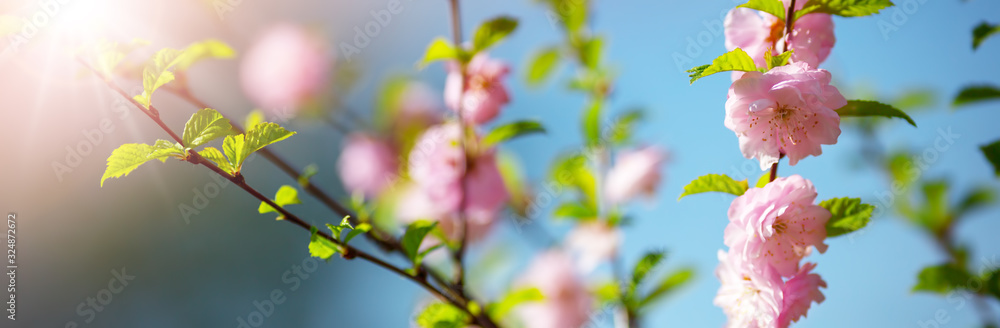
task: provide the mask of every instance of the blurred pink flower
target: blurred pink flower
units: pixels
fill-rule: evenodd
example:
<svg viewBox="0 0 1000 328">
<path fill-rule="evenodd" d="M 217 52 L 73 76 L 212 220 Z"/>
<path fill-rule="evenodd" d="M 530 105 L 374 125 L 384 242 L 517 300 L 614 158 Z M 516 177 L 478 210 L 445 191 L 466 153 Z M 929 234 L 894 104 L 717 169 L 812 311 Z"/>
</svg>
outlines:
<svg viewBox="0 0 1000 328">
<path fill-rule="evenodd" d="M 410 82 L 404 88 L 398 100 L 399 111 L 395 115 L 394 120 L 404 125 L 416 123 L 426 126 L 440 123 L 442 118 L 441 107 L 439 99 L 439 93 L 435 93 L 432 89 L 422 82 Z"/>
<path fill-rule="evenodd" d="M 544 300 L 537 302 L 525 303 L 517 308 L 517 312 L 527 328 L 575 328 L 583 326 L 588 320 L 593 301 L 584 284 L 576 274 L 573 268 L 573 263 L 567 255 L 557 251 L 548 251 L 537 256 L 532 262 L 528 269 L 520 278 L 518 285 L 525 288 L 534 287 L 539 289 L 544 296 Z"/>
<path fill-rule="evenodd" d="M 268 29 L 247 52 L 241 64 L 241 80 L 244 91 L 250 99 L 259 106 L 273 114 L 286 116 L 294 114 L 306 101 L 322 92 L 331 70 L 332 62 L 322 41 L 312 35 L 302 27 L 291 24 L 279 24 Z"/>
<path fill-rule="evenodd" d="M 784 48 L 784 22 L 772 15 L 747 8 L 735 8 L 727 14 L 724 22 L 725 30 L 725 45 L 728 51 L 740 48 L 747 52 L 760 67 L 765 67 L 764 54 L 770 48 L 773 55 L 780 54 Z M 836 41 L 834 33 L 834 26 L 831 16 L 827 14 L 812 13 L 799 18 L 793 27 L 789 50 L 794 50 L 789 62 L 804 62 L 814 69 L 828 57 Z M 799 1 L 796 6 L 798 11 L 802 8 L 806 1 Z M 744 72 L 734 72 L 733 79 L 738 79 Z M 789 1 L 785 0 L 786 9 Z"/>
<path fill-rule="evenodd" d="M 460 237 L 459 217 L 453 212 L 446 211 L 438 206 L 423 189 L 415 184 L 403 189 L 395 200 L 395 215 L 403 224 L 409 224 L 420 220 L 435 221 L 439 222 L 439 226 L 449 239 L 457 241 Z M 496 221 L 496 212 L 476 211 L 466 211 L 465 217 L 467 241 L 475 243 L 482 240 L 488 235 Z M 422 249 L 438 244 L 440 240 L 433 236 L 428 236 L 422 245 Z"/>
<path fill-rule="evenodd" d="M 820 287 L 827 288 L 826 284 L 818 274 L 809 272 L 816 266 L 814 263 L 805 263 L 797 274 L 785 282 L 782 292 L 782 311 L 778 318 L 779 327 L 787 327 L 792 322 L 797 322 L 800 318 L 805 316 L 810 307 L 812 302 L 819 304 L 825 300 L 825 297 L 819 289 Z"/>
<path fill-rule="evenodd" d="M 622 238 L 622 233 L 618 228 L 610 226 L 606 223 L 598 221 L 592 221 L 579 224 L 568 235 L 566 242 L 571 254 L 577 259 L 578 267 L 581 273 L 588 273 L 592 271 L 603 261 L 611 259 L 618 251 Z"/>
<path fill-rule="evenodd" d="M 769 264 L 752 268 L 737 255 L 718 250 L 719 264 L 715 273 L 721 284 L 713 303 L 717 306 L 722 308 L 728 319 L 726 327 L 737 328 L 771 328 L 776 327 L 782 305 L 782 279 Z"/>
<path fill-rule="evenodd" d="M 814 204 L 817 194 L 811 182 L 797 175 L 775 179 L 762 188 L 751 188 L 732 202 L 728 212 L 730 222 L 726 228 L 724 239 L 731 252 L 749 265 L 754 267 L 771 266 L 782 276 L 787 277 L 796 274 L 799 270 L 799 261 L 809 254 L 812 246 L 824 253 L 828 246 L 823 243 L 826 236 L 825 225 L 831 216 L 830 212 L 824 208 Z"/>
<path fill-rule="evenodd" d="M 501 107 L 510 101 L 510 97 L 502 79 L 509 73 L 510 69 L 506 63 L 491 58 L 484 52 L 472 58 L 467 67 L 468 81 L 463 95 L 462 90 L 462 77 L 458 65 L 454 63 L 448 65 L 449 73 L 447 77 L 444 96 L 446 105 L 453 111 L 458 111 L 460 98 L 462 103 L 462 114 L 465 121 L 477 124 L 483 124 L 495 118 L 499 113 Z"/>
<path fill-rule="evenodd" d="M 359 133 L 355 133 L 349 136 L 338 161 L 338 166 L 340 177 L 347 189 L 351 192 L 361 192 L 367 197 L 376 196 L 393 183 L 396 178 L 398 166 L 394 149 L 387 141 L 371 136 Z"/>
<path fill-rule="evenodd" d="M 604 188 L 605 195 L 608 201 L 615 204 L 620 204 L 641 194 L 652 197 L 661 179 L 661 167 L 667 157 L 666 152 L 659 148 L 651 146 L 647 146 L 639 149 L 621 152 L 617 155 L 615 164 L 608 172 Z"/>
<path fill-rule="evenodd" d="M 823 69 L 809 69 L 805 64 L 796 63 L 775 68 L 765 73 L 749 72 L 732 84 L 727 98 L 725 126 L 736 133 L 739 139 L 740 148 L 745 158 L 757 158 L 760 162 L 762 171 L 777 162 L 781 154 L 787 155 L 791 166 L 809 155 L 817 156 L 822 154 L 821 144 L 835 144 L 841 132 L 839 126 L 840 118 L 836 111 L 848 103 L 835 86 L 830 86 L 831 74 Z"/>
</svg>

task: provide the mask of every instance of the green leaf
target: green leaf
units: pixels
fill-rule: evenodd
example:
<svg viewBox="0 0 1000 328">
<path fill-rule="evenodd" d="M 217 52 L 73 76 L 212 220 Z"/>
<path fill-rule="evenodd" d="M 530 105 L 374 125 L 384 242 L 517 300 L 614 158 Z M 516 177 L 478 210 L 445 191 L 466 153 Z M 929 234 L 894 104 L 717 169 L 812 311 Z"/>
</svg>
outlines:
<svg viewBox="0 0 1000 328">
<path fill-rule="evenodd" d="M 159 140 L 153 145 L 135 143 L 125 144 L 114 150 L 107 160 L 107 166 L 100 183 L 101 187 L 106 179 L 126 176 L 132 171 L 148 161 L 156 159 L 164 161 L 170 156 L 183 157 L 184 151 L 177 145 L 165 140 Z"/>
<path fill-rule="evenodd" d="M 581 219 L 592 219 L 597 216 L 597 212 L 594 208 L 578 203 L 563 203 L 553 211 L 553 217 L 560 218 L 567 217 Z"/>
<path fill-rule="evenodd" d="M 656 286 L 656 287 L 639 302 L 639 308 L 643 308 L 661 299 L 690 281 L 694 276 L 695 272 L 693 268 L 687 267 L 688 268 L 683 268 L 665 276 Z"/>
<path fill-rule="evenodd" d="M 257 125 L 252 129 L 243 134 L 237 135 L 227 135 L 223 143 L 223 151 L 232 163 L 237 172 L 241 169 L 243 163 L 249 155 L 269 145 L 285 139 L 295 134 L 295 132 L 288 131 L 276 123 L 264 122 Z"/>
<path fill-rule="evenodd" d="M 599 37 L 594 37 L 586 40 L 579 45 L 580 61 L 588 68 L 592 69 L 597 69 L 601 61 L 601 56 L 603 48 L 603 39 Z"/>
<path fill-rule="evenodd" d="M 618 116 L 613 121 L 610 128 L 610 132 L 609 141 L 614 145 L 624 145 L 630 140 L 635 123 L 643 120 L 645 115 L 641 109 L 634 109 L 625 112 Z"/>
<path fill-rule="evenodd" d="M 913 126 L 916 127 L 915 122 L 904 112 L 889 105 L 874 101 L 860 100 L 850 100 L 846 106 L 836 110 L 840 117 L 851 116 L 857 117 L 866 116 L 877 116 L 901 118 L 905 120 Z"/>
<path fill-rule="evenodd" d="M 744 194 L 749 187 L 747 180 L 737 181 L 723 174 L 707 174 L 696 179 L 684 187 L 684 192 L 679 196 L 678 200 L 686 196 L 706 192 L 722 192 L 740 196 Z"/>
<path fill-rule="evenodd" d="M 736 7 L 739 8 L 746 8 L 753 9 L 768 13 L 776 17 L 780 20 L 784 20 L 785 16 L 785 5 L 779 0 L 751 0 L 746 3 Z"/>
<path fill-rule="evenodd" d="M 981 43 L 991 36 L 995 34 L 1000 33 L 1000 25 L 992 24 L 988 23 L 984 21 L 975 27 L 972 33 L 973 35 L 973 50 L 977 50 Z"/>
<path fill-rule="evenodd" d="M 591 147 L 595 147 L 601 145 L 600 125 L 600 121 L 602 105 L 602 101 L 592 100 L 591 104 L 584 113 L 583 122 L 583 128 L 586 144 Z"/>
<path fill-rule="evenodd" d="M 761 175 L 757 181 L 755 185 L 755 188 L 762 188 L 767 185 L 770 181 L 770 173 L 766 173 L 762 175 Z"/>
<path fill-rule="evenodd" d="M 754 62 L 753 58 L 740 48 L 736 49 L 714 59 L 712 64 L 699 66 L 688 70 L 691 78 L 690 83 L 692 84 L 697 80 L 706 76 L 721 72 L 730 71 L 739 71 L 752 72 L 759 71 Z M 778 0 L 759 0 L 762 1 L 774 1 L 780 3 Z"/>
<path fill-rule="evenodd" d="M 198 152 L 201 156 L 213 162 L 221 169 L 231 174 L 235 174 L 235 170 L 233 166 L 221 151 L 213 147 L 207 147 Z"/>
<path fill-rule="evenodd" d="M 406 255 L 414 262 L 415 266 L 419 265 L 421 259 L 419 257 L 419 248 L 425 237 L 437 226 L 438 222 L 433 222 L 421 220 L 413 223 L 408 227 L 401 240 L 401 244 Z"/>
<path fill-rule="evenodd" d="M 1000 89 L 992 85 L 974 85 L 963 88 L 955 98 L 952 104 L 954 107 L 958 107 L 979 102 L 995 100 L 1000 98 Z"/>
<path fill-rule="evenodd" d="M 547 79 L 555 70 L 559 62 L 560 56 L 560 52 L 558 47 L 547 47 L 534 54 L 529 61 L 526 78 L 528 85 L 533 86 L 539 85 Z"/>
<path fill-rule="evenodd" d="M 490 148 L 495 145 L 517 137 L 538 133 L 545 133 L 545 129 L 540 122 L 532 120 L 522 120 L 498 126 L 488 133 L 482 140 L 482 144 L 484 148 Z"/>
<path fill-rule="evenodd" d="M 185 70 L 195 63 L 204 59 L 216 58 L 219 59 L 230 59 L 235 57 L 235 51 L 225 43 L 221 41 L 213 39 L 209 39 L 204 41 L 194 43 L 185 48 L 182 56 L 175 63 L 176 70 L 180 71 Z"/>
<path fill-rule="evenodd" d="M 965 194 L 957 207 L 955 217 L 962 217 L 968 213 L 995 203 L 997 199 L 995 190 L 987 186 L 977 186 Z"/>
<path fill-rule="evenodd" d="M 479 52 L 488 49 L 505 38 L 515 30 L 518 25 L 518 21 L 511 17 L 505 16 L 501 16 L 485 22 L 479 26 L 473 37 L 473 48 L 475 52 Z"/>
<path fill-rule="evenodd" d="M 262 123 L 265 119 L 265 115 L 263 111 L 259 109 L 253 109 L 246 117 L 244 123 L 244 129 L 249 130 L 254 128 L 258 124 Z"/>
<path fill-rule="evenodd" d="M 588 159 L 579 153 L 574 155 L 562 156 L 556 160 L 550 173 L 553 182 L 562 185 L 575 187 L 586 199 L 587 205 L 596 208 L 597 201 L 596 182 L 596 178 L 590 167 L 587 165 Z"/>
<path fill-rule="evenodd" d="M 892 106 L 904 111 L 910 111 L 919 109 L 923 109 L 935 106 L 937 99 L 935 90 L 924 88 L 914 88 L 906 90 L 900 95 L 894 99 L 890 103 Z"/>
<path fill-rule="evenodd" d="M 325 238 L 320 235 L 315 227 L 312 227 L 310 241 L 308 248 L 311 256 L 323 259 L 328 260 L 340 250 L 340 246 Z"/>
<path fill-rule="evenodd" d="M 273 200 L 276 205 L 283 207 L 293 204 L 301 204 L 301 202 L 297 195 L 298 193 L 296 188 L 288 185 L 283 185 L 278 190 Z M 272 212 L 277 212 L 277 210 L 265 202 L 262 201 L 259 206 L 258 210 L 260 214 Z"/>
<path fill-rule="evenodd" d="M 787 65 L 792 54 L 794 50 L 788 50 L 777 56 L 773 56 L 770 51 L 765 51 L 765 61 L 767 64 L 767 70 L 771 70 L 772 68 Z"/>
<path fill-rule="evenodd" d="M 470 322 L 470 318 L 467 313 L 458 308 L 446 303 L 437 302 L 429 305 L 418 314 L 415 320 L 417 326 L 424 328 L 464 328 L 469 326 Z"/>
<path fill-rule="evenodd" d="M 214 109 L 206 108 L 194 113 L 185 125 L 183 136 L 184 143 L 190 148 L 195 148 L 213 140 L 233 134 L 233 130 L 229 120 Z"/>
<path fill-rule="evenodd" d="M 315 164 L 311 164 L 306 166 L 301 174 L 297 179 L 299 185 L 305 188 L 309 186 L 311 177 L 312 177 L 318 173 L 318 166 Z"/>
<path fill-rule="evenodd" d="M 869 222 L 876 206 L 862 203 L 859 198 L 844 198 L 835 198 L 822 201 L 819 205 L 831 212 L 831 216 L 826 225 L 827 237 L 833 237 L 849 233 L 864 228 Z"/>
<path fill-rule="evenodd" d="M 890 0 L 809 0 L 802 9 L 796 11 L 793 21 L 797 20 L 803 16 L 810 13 L 822 13 L 847 17 L 857 17 L 877 14 L 881 10 L 894 5 Z"/>
<path fill-rule="evenodd" d="M 542 301 L 545 298 L 541 291 L 537 288 L 532 287 L 530 288 L 524 288 L 513 291 L 504 296 L 501 300 L 488 307 L 488 312 L 491 318 L 501 319 L 506 317 L 515 307 L 525 303 L 536 302 Z"/>
<path fill-rule="evenodd" d="M 646 253 L 640 261 L 636 264 L 632 274 L 631 286 L 634 287 L 642 283 L 648 274 L 653 271 L 654 268 L 660 264 L 665 257 L 666 253 L 661 250 L 654 250 Z"/>
<path fill-rule="evenodd" d="M 950 188 L 949 180 L 941 179 L 923 182 L 921 189 L 925 202 L 924 206 L 917 214 L 918 223 L 935 233 L 943 231 L 950 225 L 953 218 L 950 212 L 950 207 L 948 201 L 948 191 Z"/>
<path fill-rule="evenodd" d="M 972 277 L 966 270 L 951 263 L 927 267 L 918 274 L 918 279 L 917 283 L 913 288 L 913 292 L 930 292 L 944 294 L 952 290 L 961 288 L 966 285 Z"/>
<path fill-rule="evenodd" d="M 372 227 L 369 223 L 360 223 L 357 227 L 353 228 L 346 236 L 342 241 L 346 244 L 355 237 L 361 234 L 371 231 Z"/>
<path fill-rule="evenodd" d="M 996 175 L 1000 177 L 1000 139 L 987 145 L 981 146 L 980 148 L 984 155 L 993 167 Z"/>
<path fill-rule="evenodd" d="M 150 106 L 153 92 L 162 86 L 174 80 L 176 76 L 169 70 L 176 64 L 184 51 L 170 48 L 166 48 L 159 51 L 155 54 L 150 62 L 145 65 L 143 72 L 143 93 L 134 97 L 135 100 L 147 108 Z"/>
<path fill-rule="evenodd" d="M 439 37 L 434 39 L 425 52 L 424 57 L 418 65 L 418 66 L 422 68 L 434 62 L 444 60 L 458 60 L 461 50 L 456 48 L 446 39 L 442 37 Z"/>
</svg>

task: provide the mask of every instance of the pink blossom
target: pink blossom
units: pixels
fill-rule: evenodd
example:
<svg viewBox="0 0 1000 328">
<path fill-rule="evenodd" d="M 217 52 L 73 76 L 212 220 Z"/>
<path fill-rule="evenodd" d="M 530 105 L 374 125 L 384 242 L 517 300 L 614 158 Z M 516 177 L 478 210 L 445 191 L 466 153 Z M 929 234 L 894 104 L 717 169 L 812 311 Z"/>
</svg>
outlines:
<svg viewBox="0 0 1000 328">
<path fill-rule="evenodd" d="M 441 105 L 438 96 L 440 95 L 425 84 L 420 82 L 409 82 L 404 88 L 398 100 L 398 111 L 393 119 L 403 125 L 414 123 L 420 124 L 426 126 L 440 123 L 442 118 Z"/>
<path fill-rule="evenodd" d="M 395 216 L 400 219 L 401 223 L 408 224 L 421 220 L 435 221 L 439 222 L 439 226 L 447 237 L 452 240 L 458 240 L 461 235 L 459 216 L 454 213 L 441 208 L 431 199 L 426 191 L 415 185 L 411 185 L 402 189 L 403 190 L 394 201 L 395 211 Z M 464 217 L 466 226 L 466 239 L 470 242 L 477 242 L 483 240 L 492 229 L 496 221 L 497 211 L 477 211 L 469 210 Z M 429 247 L 439 243 L 436 237 L 428 236 L 421 248 Z"/>
<path fill-rule="evenodd" d="M 581 327 L 587 322 L 593 301 L 583 282 L 575 273 L 573 269 L 573 263 L 567 255 L 557 251 L 548 251 L 539 255 L 533 260 L 528 269 L 517 283 L 524 288 L 534 287 L 539 289 L 544 296 L 544 300 L 537 302 L 525 303 L 516 309 L 526 327 L 533 328 L 560 328 Z"/>
<path fill-rule="evenodd" d="M 613 166 L 608 173 L 604 189 L 607 199 L 612 203 L 619 204 L 641 194 L 652 196 L 661 179 L 661 167 L 666 159 L 666 152 L 659 148 L 652 146 L 619 153 Z"/>
<path fill-rule="evenodd" d="M 387 141 L 364 134 L 356 133 L 349 136 L 338 161 L 338 166 L 340 177 L 347 189 L 351 192 L 360 192 L 369 198 L 381 193 L 385 188 L 393 183 L 395 179 L 398 165 L 394 149 Z"/>
<path fill-rule="evenodd" d="M 458 65 L 454 63 L 448 65 L 449 73 L 447 77 L 444 96 L 446 105 L 455 112 L 461 106 L 463 117 L 466 121 L 477 124 L 483 124 L 495 118 L 499 113 L 501 107 L 510 101 L 510 97 L 502 79 L 511 71 L 507 64 L 489 57 L 484 52 L 472 58 L 467 67 L 467 73 L 468 81 L 463 95 L 462 90 L 462 76 Z M 461 100 L 462 105 L 458 106 Z"/>
<path fill-rule="evenodd" d="M 772 55 L 780 54 L 784 48 L 785 37 L 784 32 L 785 22 L 772 15 L 747 8 L 735 8 L 727 14 L 724 24 L 726 40 L 725 44 L 727 49 L 731 51 L 737 48 L 744 50 L 754 59 L 758 66 L 765 67 L 764 54 L 768 49 L 772 49 Z M 795 21 L 792 31 L 792 35 L 789 50 L 794 50 L 789 62 L 804 62 L 814 69 L 828 57 L 835 42 L 833 19 L 827 14 L 812 13 L 804 16 Z M 796 6 L 799 11 L 806 1 L 799 1 Z M 743 72 L 736 72 L 733 76 L 734 81 L 741 76 Z M 789 1 L 785 0 L 786 9 Z"/>
<path fill-rule="evenodd" d="M 730 247 L 730 251 L 752 266 L 772 266 L 781 276 L 788 277 L 799 271 L 799 263 L 802 258 L 808 255 L 813 247 L 824 253 L 828 246 L 823 243 L 826 236 L 825 226 L 832 213 L 814 203 L 817 194 L 811 182 L 797 175 L 775 179 L 762 188 L 751 188 L 732 202 L 728 212 L 730 222 L 725 230 L 725 244 Z"/>
<path fill-rule="evenodd" d="M 782 277 L 769 265 L 750 267 L 737 255 L 720 250 L 717 255 L 720 262 L 715 273 L 721 284 L 713 303 L 717 306 L 722 308 L 728 319 L 726 327 L 737 328 L 775 328 L 782 310 Z"/>
<path fill-rule="evenodd" d="M 257 105 L 277 115 L 290 115 L 306 102 L 321 92 L 326 83 L 332 64 L 324 44 L 299 25 L 281 24 L 268 29 L 262 36 L 247 52 L 241 66 L 241 80 L 244 91 Z"/>
<path fill-rule="evenodd" d="M 827 288 L 826 284 L 818 274 L 809 272 L 816 266 L 814 263 L 805 263 L 797 274 L 785 282 L 782 292 L 783 297 L 782 302 L 782 311 L 778 318 L 779 327 L 786 327 L 792 322 L 797 322 L 800 318 L 805 316 L 810 307 L 812 302 L 819 304 L 825 300 L 825 297 L 819 289 L 820 287 Z"/>
<path fill-rule="evenodd" d="M 603 261 L 609 260 L 617 253 L 621 243 L 622 237 L 622 233 L 618 228 L 610 226 L 604 222 L 594 221 L 578 224 L 569 234 L 566 240 L 566 244 L 573 255 L 577 258 L 578 268 L 583 273 L 588 273 L 592 271 Z"/>
<path fill-rule="evenodd" d="M 810 69 L 802 62 L 774 68 L 766 73 L 750 72 L 732 84 L 727 98 L 725 126 L 736 133 L 739 139 L 740 148 L 745 158 L 758 158 L 762 169 L 766 169 L 778 161 L 781 154 L 787 155 L 792 166 L 808 155 L 818 156 L 822 153 L 821 144 L 835 144 L 841 132 L 839 126 L 840 118 L 835 110 L 848 104 L 836 87 L 830 85 L 831 73 L 821 69 Z"/>
</svg>

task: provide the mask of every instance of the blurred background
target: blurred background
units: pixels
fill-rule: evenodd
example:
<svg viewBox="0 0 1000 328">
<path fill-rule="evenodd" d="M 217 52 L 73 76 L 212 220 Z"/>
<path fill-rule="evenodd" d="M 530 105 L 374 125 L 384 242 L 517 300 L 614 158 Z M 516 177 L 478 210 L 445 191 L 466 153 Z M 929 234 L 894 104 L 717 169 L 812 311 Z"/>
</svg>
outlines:
<svg viewBox="0 0 1000 328">
<path fill-rule="evenodd" d="M 286 272 L 302 266 L 312 268 L 303 231 L 256 212 L 258 202 L 237 188 L 216 182 L 208 170 L 177 161 L 148 163 L 125 178 L 99 184 L 107 156 L 119 145 L 167 137 L 151 121 L 127 105 L 94 76 L 82 72 L 71 51 L 101 38 L 124 41 L 140 37 L 153 43 L 136 54 L 139 59 L 162 47 L 179 48 L 210 37 L 222 40 L 238 51 L 235 60 L 209 60 L 190 69 L 188 82 L 195 95 L 227 115 L 241 118 L 254 107 L 239 86 L 239 57 L 267 27 L 283 22 L 298 22 L 323 34 L 337 57 L 336 67 L 356 67 L 359 77 L 340 100 L 358 116 L 370 117 L 378 90 L 388 78 L 405 74 L 441 91 L 446 73 L 439 63 L 419 71 L 415 66 L 432 37 L 451 35 L 446 0 L 401 0 L 401 11 L 349 59 L 340 51 L 341 43 L 353 44 L 359 27 L 375 20 L 369 11 L 386 9 L 388 1 L 94 0 L 29 1 L 2 0 L 0 14 L 27 18 L 45 11 L 52 19 L 0 59 L 1 209 L 18 214 L 18 320 L 0 320 L 0 327 L 236 327 L 278 288 L 288 298 L 266 316 L 265 327 L 409 327 L 415 308 L 430 296 L 413 284 L 365 262 L 336 259 L 320 264 L 292 290 Z M 691 264 L 698 272 L 693 282 L 645 315 L 645 326 L 718 327 L 726 321 L 722 311 L 711 303 L 719 284 L 713 275 L 731 196 L 700 195 L 676 201 L 686 183 L 708 172 L 755 180 L 761 173 L 756 162 L 741 157 L 736 138 L 722 124 L 729 77 L 713 76 L 690 86 L 684 70 L 710 61 L 725 50 L 721 19 L 739 1 L 596 1 L 592 29 L 607 38 L 608 60 L 620 76 L 610 103 L 612 110 L 644 105 L 649 115 L 638 127 L 638 140 L 667 147 L 671 155 L 657 198 L 635 205 L 622 250 L 625 263 L 634 263 L 645 249 L 668 249 L 668 268 Z M 882 207 L 892 207 L 890 178 L 879 164 L 871 165 L 872 151 L 925 153 L 947 130 L 958 136 L 925 165 L 920 178 L 950 180 L 953 201 L 972 186 L 1000 187 L 979 146 L 1000 138 L 998 102 L 953 109 L 950 101 L 965 84 L 1000 81 L 1000 40 L 989 40 L 973 53 L 970 30 L 980 21 L 1000 21 L 1000 3 L 993 1 L 908 1 L 870 17 L 835 20 L 838 43 L 824 66 L 847 97 L 893 101 L 915 93 L 924 98 L 907 110 L 919 125 L 916 129 L 900 120 L 883 120 L 877 125 L 846 121 L 838 145 L 824 147 L 824 155 L 780 168 L 780 175 L 799 174 L 814 181 L 821 199 L 851 196 Z M 829 252 L 810 256 L 828 285 L 825 300 L 795 327 L 972 327 L 980 322 L 972 305 L 960 298 L 910 292 L 921 268 L 945 261 L 945 256 L 925 233 L 887 209 L 860 233 L 829 240 Z M 555 154 L 580 148 L 579 117 L 584 98 L 564 87 L 572 70 L 564 66 L 550 82 L 538 88 L 527 87 L 523 78 L 527 58 L 540 47 L 559 42 L 562 36 L 550 11 L 531 1 L 463 1 L 462 14 L 466 36 L 483 20 L 505 13 L 521 20 L 517 31 L 490 54 L 511 63 L 514 72 L 507 80 L 513 99 L 496 122 L 532 117 L 546 123 L 547 135 L 515 140 L 504 147 L 521 159 L 526 175 L 535 182 L 544 177 Z M 471 249 L 473 285 L 512 280 L 544 243 L 507 218 L 487 240 Z M 273 147 L 299 168 L 315 163 L 320 171 L 313 181 L 341 199 L 347 199 L 334 170 L 344 135 L 315 120 L 293 120 L 285 125 L 299 134 Z M 1000 205 L 967 214 L 955 232 L 955 240 L 969 249 L 973 267 L 1000 266 Z M 244 169 L 250 183 L 267 194 L 290 181 L 269 162 L 255 159 Z M 157 104 L 167 124 L 178 130 L 196 108 L 171 94 L 158 92 Z M 308 194 L 293 211 L 314 224 L 340 221 Z M 216 188 L 221 191 L 185 220 L 179 206 L 192 205 L 197 195 Z M 528 223 L 560 236 L 568 226 L 541 217 Z M 109 281 L 125 275 L 134 276 L 120 292 L 108 293 Z M 80 305 L 109 294 L 113 299 L 99 309 Z M 121 80 L 126 90 L 139 91 L 140 81 Z M 610 317 L 596 320 L 598 326 L 611 326 Z M 375 250 L 365 240 L 360 247 Z"/>
</svg>

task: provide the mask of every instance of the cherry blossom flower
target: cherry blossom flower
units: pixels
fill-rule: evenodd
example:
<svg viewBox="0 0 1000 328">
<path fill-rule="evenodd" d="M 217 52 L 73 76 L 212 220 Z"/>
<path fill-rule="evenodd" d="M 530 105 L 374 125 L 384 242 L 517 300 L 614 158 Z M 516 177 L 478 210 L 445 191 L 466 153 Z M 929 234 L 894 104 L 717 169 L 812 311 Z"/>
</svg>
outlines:
<svg viewBox="0 0 1000 328">
<path fill-rule="evenodd" d="M 557 328 L 580 327 L 587 322 L 593 301 L 583 282 L 576 274 L 573 269 L 574 265 L 567 255 L 558 251 L 548 251 L 539 255 L 533 260 L 528 269 L 517 283 L 524 288 L 534 287 L 539 289 L 544 296 L 543 301 L 526 303 L 516 309 L 517 313 L 527 328 Z"/>
<path fill-rule="evenodd" d="M 611 259 L 618 252 L 622 239 L 622 234 L 619 228 L 609 226 L 606 222 L 593 221 L 579 224 L 571 231 L 566 239 L 566 243 L 571 253 L 576 259 L 577 267 L 581 273 L 588 273 L 592 271 L 603 261 Z"/>
<path fill-rule="evenodd" d="M 649 146 L 640 149 L 622 152 L 617 155 L 615 165 L 609 170 L 604 189 L 607 200 L 612 203 L 619 204 L 641 194 L 652 196 L 661 179 L 661 167 L 666 159 L 666 152 L 659 148 Z"/>
<path fill-rule="evenodd" d="M 784 48 L 785 39 L 784 34 L 785 22 L 770 14 L 747 8 L 735 8 L 727 14 L 724 22 L 725 32 L 725 45 L 728 51 L 740 48 L 748 53 L 760 67 L 766 66 L 764 59 L 764 53 L 770 49 L 773 55 L 780 54 Z M 814 69 L 828 57 L 836 41 L 833 20 L 829 14 L 811 13 L 796 20 L 792 30 L 791 42 L 788 50 L 794 50 L 790 58 L 790 62 L 803 62 Z M 804 6 L 806 1 L 798 1 L 796 10 L 800 10 Z M 742 76 L 743 72 L 734 72 L 733 79 L 735 80 Z M 785 0 L 785 7 L 789 6 L 789 1 Z"/>
<path fill-rule="evenodd" d="M 273 114 L 284 116 L 291 116 L 305 103 L 323 91 L 333 63 L 328 56 L 326 46 L 302 27 L 290 24 L 280 24 L 269 29 L 263 35 L 247 52 L 241 65 L 241 82 L 246 95 L 259 106 Z"/>
<path fill-rule="evenodd" d="M 775 179 L 762 188 L 751 188 L 732 202 L 728 212 L 730 222 L 725 230 L 725 243 L 733 253 L 751 266 L 772 266 L 782 277 L 789 277 L 799 272 L 799 261 L 809 254 L 813 247 L 824 253 L 828 246 L 823 243 L 826 236 L 825 225 L 831 216 L 830 212 L 824 208 L 814 204 L 817 194 L 811 182 L 797 175 Z"/>
<path fill-rule="evenodd" d="M 766 73 L 750 72 L 732 84 L 727 98 L 725 126 L 736 133 L 739 139 L 740 149 L 745 157 L 759 159 L 762 171 L 777 162 L 782 154 L 788 156 L 790 165 L 794 165 L 801 159 L 810 155 L 817 156 L 822 154 L 821 144 L 835 144 L 841 132 L 839 125 L 841 119 L 835 110 L 845 106 L 847 102 L 836 87 L 830 85 L 831 73 L 821 69 L 809 69 L 804 63 L 795 63 L 774 68 Z"/>
<path fill-rule="evenodd" d="M 809 272 L 816 266 L 814 263 L 805 263 L 796 275 L 786 281 L 782 291 L 782 311 L 778 318 L 779 327 L 786 327 L 792 322 L 797 322 L 800 318 L 805 316 L 810 307 L 812 302 L 819 304 L 825 300 L 825 297 L 819 289 L 821 287 L 826 288 L 826 284 L 818 274 Z"/>
<path fill-rule="evenodd" d="M 370 135 L 356 133 L 349 136 L 338 161 L 338 166 L 340 177 L 347 189 L 351 192 L 361 192 L 367 197 L 376 196 L 395 181 L 398 164 L 395 151 L 389 142 Z"/>
<path fill-rule="evenodd" d="M 751 268 L 738 255 L 725 252 L 721 250 L 718 253 L 719 264 L 715 273 L 721 284 L 713 303 L 722 308 L 728 319 L 726 327 L 737 328 L 775 328 L 781 312 L 782 304 L 782 289 L 783 281 L 779 274 L 769 264 Z"/>
<path fill-rule="evenodd" d="M 509 103 L 510 97 L 502 79 L 511 71 L 507 64 L 489 57 L 484 52 L 475 56 L 467 65 L 467 71 L 468 81 L 463 95 L 462 88 L 462 76 L 458 65 L 454 63 L 448 65 L 449 73 L 447 77 L 444 96 L 446 105 L 453 111 L 457 111 L 461 107 L 464 120 L 476 124 L 483 124 L 493 119 L 499 114 L 501 106 Z M 463 103 L 459 107 L 459 101 Z"/>
</svg>

